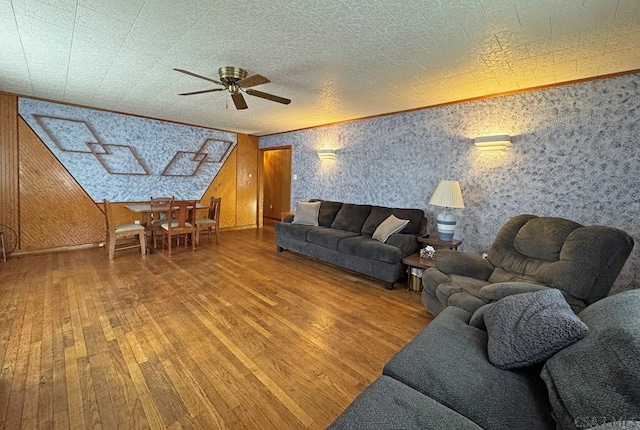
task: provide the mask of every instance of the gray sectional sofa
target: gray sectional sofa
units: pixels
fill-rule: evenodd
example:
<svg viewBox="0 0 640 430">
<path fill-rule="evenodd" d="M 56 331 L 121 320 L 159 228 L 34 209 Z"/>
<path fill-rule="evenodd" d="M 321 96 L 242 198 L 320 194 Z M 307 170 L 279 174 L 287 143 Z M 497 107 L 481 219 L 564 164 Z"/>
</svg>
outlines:
<svg viewBox="0 0 640 430">
<path fill-rule="evenodd" d="M 633 290 L 608 297 L 590 305 L 580 313 L 578 323 L 588 326 L 588 334 L 576 342 L 561 349 L 542 363 L 516 370 L 503 370 L 490 363 L 489 336 L 486 330 L 471 313 L 454 306 L 447 307 L 420 333 L 387 363 L 381 376 L 375 381 L 328 427 L 333 430 L 394 429 L 490 429 L 494 430 L 583 429 L 587 428 L 610 429 L 640 429 L 640 290 Z"/>
<path fill-rule="evenodd" d="M 293 217 L 289 216 L 282 222 L 275 224 L 276 243 L 278 251 L 288 250 L 373 277 L 385 282 L 386 288 L 393 289 L 393 283 L 405 275 L 405 267 L 402 262 L 403 258 L 416 252 L 420 248 L 416 237 L 426 232 L 427 221 L 421 209 L 405 209 L 317 200 L 310 200 L 320 202 L 317 226 L 292 223 Z M 391 235 L 384 243 L 371 237 L 380 224 L 391 215 L 409 222 L 402 231 Z"/>
</svg>

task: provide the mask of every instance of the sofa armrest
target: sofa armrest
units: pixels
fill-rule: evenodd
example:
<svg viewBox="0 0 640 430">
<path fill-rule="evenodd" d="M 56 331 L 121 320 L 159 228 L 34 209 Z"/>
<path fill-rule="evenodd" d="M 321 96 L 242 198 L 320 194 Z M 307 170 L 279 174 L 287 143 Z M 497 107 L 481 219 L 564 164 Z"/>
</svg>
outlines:
<svg viewBox="0 0 640 430">
<path fill-rule="evenodd" d="M 481 430 L 479 426 L 460 414 L 427 396 L 392 378 L 382 375 L 363 391 L 327 429 L 332 430 L 377 429 L 394 429 L 421 430 L 427 428 L 466 430 L 466 429 Z"/>
<path fill-rule="evenodd" d="M 445 274 L 455 274 L 483 280 L 487 281 L 495 267 L 490 262 L 478 255 L 450 250 L 436 250 L 435 255 L 436 268 Z"/>
<path fill-rule="evenodd" d="M 511 295 L 538 291 L 550 288 L 543 285 L 526 282 L 502 282 L 486 285 L 479 290 L 479 297 L 486 301 L 496 301 Z"/>
</svg>

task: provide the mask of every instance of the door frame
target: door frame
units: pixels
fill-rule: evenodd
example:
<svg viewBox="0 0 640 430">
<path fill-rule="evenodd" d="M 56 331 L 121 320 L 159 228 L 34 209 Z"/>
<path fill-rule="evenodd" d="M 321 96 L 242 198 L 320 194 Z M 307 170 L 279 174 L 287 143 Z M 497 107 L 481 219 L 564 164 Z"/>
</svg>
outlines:
<svg viewBox="0 0 640 430">
<path fill-rule="evenodd" d="M 293 160 L 293 149 L 292 145 L 284 145 L 282 146 L 258 148 L 258 164 L 257 168 L 258 182 L 258 197 L 257 202 L 258 206 L 256 211 L 257 215 L 256 225 L 260 228 L 262 228 L 264 224 L 263 220 L 264 208 L 264 170 L 263 168 L 265 152 L 270 151 L 277 150 L 290 149 L 291 161 Z M 292 170 L 289 172 L 290 180 L 289 182 L 290 186 L 290 194 L 291 196 L 292 180 Z M 292 161 L 291 163 L 292 168 L 293 169 Z"/>
</svg>

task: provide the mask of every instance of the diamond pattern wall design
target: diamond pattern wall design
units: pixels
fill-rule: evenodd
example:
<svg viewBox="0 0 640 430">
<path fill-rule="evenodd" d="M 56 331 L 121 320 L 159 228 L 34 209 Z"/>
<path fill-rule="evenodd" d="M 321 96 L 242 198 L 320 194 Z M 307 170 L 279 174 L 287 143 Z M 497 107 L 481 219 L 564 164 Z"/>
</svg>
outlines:
<svg viewBox="0 0 640 430">
<path fill-rule="evenodd" d="M 116 202 L 147 201 L 151 196 L 170 195 L 180 199 L 200 199 L 236 145 L 238 136 L 234 133 L 110 112 L 27 98 L 19 98 L 19 114 L 54 155 L 94 201 L 99 202 L 105 199 Z"/>
<path fill-rule="evenodd" d="M 181 177 L 188 176 L 193 176 L 197 174 L 198 170 L 202 167 L 203 163 L 220 163 L 227 155 L 232 147 L 233 142 L 214 139 L 207 139 L 196 152 L 182 151 L 178 151 L 174 156 L 161 174 L 163 176 L 177 176 Z"/>
<path fill-rule="evenodd" d="M 133 147 L 127 145 L 111 144 L 102 143 L 89 123 L 85 121 L 68 118 L 62 118 L 33 114 L 34 118 L 54 143 L 61 151 L 88 154 L 94 156 L 109 174 L 128 175 L 148 175 L 149 172 Z M 61 136 L 74 136 L 66 143 L 70 146 L 65 146 L 65 142 L 59 141 L 56 131 L 67 131 Z M 81 148 L 83 142 L 86 148 Z"/>
</svg>

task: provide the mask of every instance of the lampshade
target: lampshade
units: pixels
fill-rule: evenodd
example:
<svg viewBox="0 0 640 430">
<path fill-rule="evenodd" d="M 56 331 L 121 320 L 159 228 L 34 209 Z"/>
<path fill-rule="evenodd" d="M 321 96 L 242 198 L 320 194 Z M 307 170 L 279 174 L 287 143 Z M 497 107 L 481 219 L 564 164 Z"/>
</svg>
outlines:
<svg viewBox="0 0 640 430">
<path fill-rule="evenodd" d="M 497 135 L 493 136 L 485 136 L 477 137 L 473 140 L 475 145 L 480 151 L 485 152 L 503 151 L 509 147 L 511 143 L 511 137 L 508 135 Z"/>
<path fill-rule="evenodd" d="M 441 180 L 435 190 L 430 200 L 429 204 L 437 206 L 452 208 L 464 208 L 464 204 L 459 182 L 455 181 Z"/>
<path fill-rule="evenodd" d="M 318 149 L 317 152 L 318 157 L 322 160 L 333 160 L 337 158 L 335 149 L 328 148 L 324 148 L 322 149 Z"/>
</svg>

